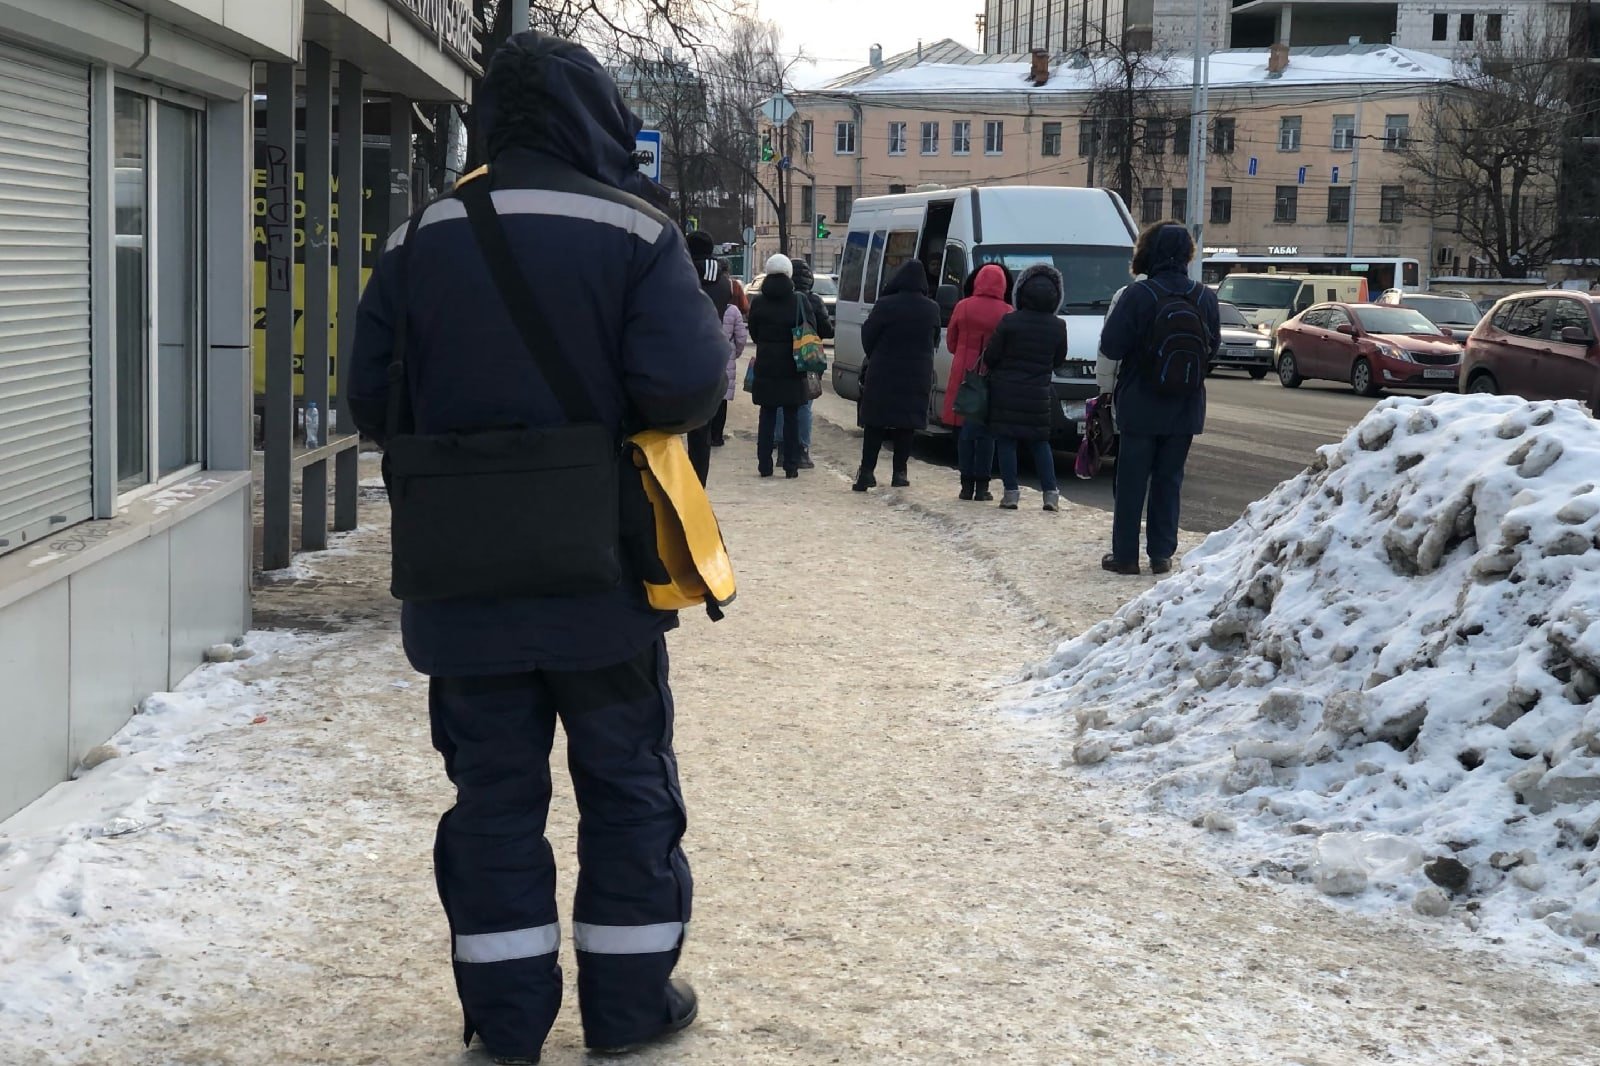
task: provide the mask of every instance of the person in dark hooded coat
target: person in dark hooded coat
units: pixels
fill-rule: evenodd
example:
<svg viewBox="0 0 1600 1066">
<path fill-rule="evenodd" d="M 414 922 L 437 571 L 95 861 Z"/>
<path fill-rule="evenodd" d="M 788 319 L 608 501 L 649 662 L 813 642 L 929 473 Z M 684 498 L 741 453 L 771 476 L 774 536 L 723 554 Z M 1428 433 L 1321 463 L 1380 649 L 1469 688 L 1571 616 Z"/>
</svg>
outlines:
<svg viewBox="0 0 1600 1066">
<path fill-rule="evenodd" d="M 691 911 L 692 882 L 681 844 L 687 823 L 672 745 L 673 713 L 665 639 L 678 617 L 650 607 L 640 574 L 631 573 L 609 591 L 583 596 L 532 598 L 451 598 L 403 604 L 402 635 L 412 666 L 429 677 L 430 732 L 455 790 L 455 804 L 440 821 L 433 856 L 437 884 L 451 933 L 454 974 L 468 1042 L 478 1034 L 496 1062 L 537 1063 L 564 994 L 554 855 L 544 835 L 552 787 L 549 757 L 558 720 L 564 727 L 579 813 L 577 886 L 571 918 L 585 1043 L 613 1051 L 656 1040 L 691 1023 L 697 1010 L 693 989 L 673 977 Z M 601 64 L 580 45 L 530 32 L 514 35 L 493 57 L 477 98 L 490 164 L 461 187 L 487 182 L 514 262 L 548 328 L 553 355 L 571 366 L 601 422 L 617 439 L 643 428 L 678 434 L 706 423 L 724 398 L 728 344 L 675 224 L 629 191 L 640 186 L 632 157 L 640 125 Z M 389 239 L 357 309 L 348 391 L 353 419 L 362 433 L 383 443 L 398 327 L 407 329 L 405 368 L 417 434 L 439 435 L 515 425 L 542 428 L 570 422 L 515 325 L 456 193 L 429 204 Z M 536 501 L 552 524 L 571 520 L 563 499 Z"/>
<path fill-rule="evenodd" d="M 810 400 L 806 374 L 796 366 L 794 355 L 794 329 L 804 318 L 808 304 L 793 282 L 793 262 L 780 253 L 769 258 L 761 290 L 752 300 L 748 333 L 756 348 L 752 397 L 760 412 L 758 424 L 758 473 L 765 478 L 774 474 L 773 452 L 776 442 L 778 413 L 783 413 L 783 442 L 782 465 L 788 479 L 798 478 L 802 460 L 800 408 Z"/>
<path fill-rule="evenodd" d="M 1060 272 L 1050 264 L 1037 264 L 1024 270 L 1015 284 L 1016 310 L 1000 321 L 982 358 L 989 371 L 989 432 L 994 436 L 1004 491 L 1000 507 L 1013 510 L 1019 507 L 1018 448 L 1024 442 L 1030 447 L 1043 492 L 1045 511 L 1057 511 L 1059 496 L 1051 444 L 1054 370 L 1064 365 L 1069 350 L 1065 323 L 1058 317 L 1065 287 Z"/>
<path fill-rule="evenodd" d="M 686 234 L 686 243 L 703 290 L 712 301 L 719 323 L 723 322 L 727 308 L 734 303 L 735 295 L 731 278 L 725 266 L 715 255 L 716 241 L 709 233 L 698 230 Z M 708 482 L 714 434 L 712 424 L 689 431 L 685 438 L 691 462 L 702 485 Z"/>
<path fill-rule="evenodd" d="M 1161 396 L 1142 373 L 1143 361 L 1151 357 L 1151 326 L 1163 297 L 1181 294 L 1194 301 L 1208 335 L 1205 339 L 1213 361 L 1221 347 L 1218 297 L 1208 287 L 1190 278 L 1187 271 L 1195 253 L 1193 238 L 1184 224 L 1167 220 L 1148 227 L 1137 239 L 1131 273 L 1148 277 L 1127 287 L 1108 318 L 1102 335 L 1101 353 L 1118 364 L 1114 400 L 1119 439 L 1116 467 L 1116 499 L 1111 553 L 1102 558 L 1103 568 L 1114 573 L 1137 575 L 1140 526 L 1147 498 L 1149 503 L 1145 537 L 1153 573 L 1169 573 L 1178 544 L 1181 494 L 1186 462 L 1194 437 L 1203 432 L 1207 397 L 1203 380 L 1186 396 Z"/>
<path fill-rule="evenodd" d="M 907 487 L 909 454 L 915 432 L 926 428 L 930 398 L 934 382 L 934 354 L 942 332 L 941 313 L 937 303 L 930 299 L 927 275 L 921 261 L 911 260 L 901 265 L 883 288 L 861 331 L 865 360 L 861 373 L 862 391 L 858 414 L 864 430 L 862 463 L 854 489 L 861 493 L 876 485 L 875 468 L 885 440 L 893 442 L 893 486 Z"/>
</svg>

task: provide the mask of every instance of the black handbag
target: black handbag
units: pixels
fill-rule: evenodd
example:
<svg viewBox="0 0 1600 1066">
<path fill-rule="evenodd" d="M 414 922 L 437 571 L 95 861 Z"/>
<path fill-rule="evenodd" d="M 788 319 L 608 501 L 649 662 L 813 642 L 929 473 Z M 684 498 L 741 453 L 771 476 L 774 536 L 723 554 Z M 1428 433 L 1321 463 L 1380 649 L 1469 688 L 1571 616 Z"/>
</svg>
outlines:
<svg viewBox="0 0 1600 1066">
<path fill-rule="evenodd" d="M 957 393 L 953 403 L 954 412 L 966 420 L 981 424 L 987 421 L 989 409 L 989 382 L 981 361 L 975 368 L 966 372 L 958 386 Z"/>
<path fill-rule="evenodd" d="M 383 470 L 392 513 L 392 596 L 411 603 L 464 598 L 567 597 L 601 593 L 618 587 L 623 577 L 619 523 L 619 465 L 621 445 L 616 432 L 604 424 L 579 374 L 560 357 L 560 349 L 515 259 L 490 195 L 490 179 L 485 175 L 457 190 L 497 289 L 527 349 L 569 421 L 561 426 L 518 426 L 429 434 L 415 433 L 413 404 L 405 363 L 409 329 L 405 313 L 400 314 L 394 337 Z M 398 267 L 402 293 L 421 212 L 412 217 Z"/>
</svg>

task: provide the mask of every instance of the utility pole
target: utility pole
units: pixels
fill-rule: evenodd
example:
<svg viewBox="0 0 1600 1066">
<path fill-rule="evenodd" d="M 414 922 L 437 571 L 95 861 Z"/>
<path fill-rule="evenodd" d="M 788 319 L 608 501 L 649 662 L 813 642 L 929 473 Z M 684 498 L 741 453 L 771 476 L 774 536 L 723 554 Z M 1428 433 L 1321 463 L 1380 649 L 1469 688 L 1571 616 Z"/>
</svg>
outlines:
<svg viewBox="0 0 1600 1066">
<path fill-rule="evenodd" d="M 510 32 L 514 35 L 528 29 L 530 24 L 529 0 L 510 0 L 511 17 Z"/>
<path fill-rule="evenodd" d="M 1348 210 L 1346 253 L 1347 257 L 1354 257 L 1355 251 L 1356 215 L 1361 147 L 1362 143 L 1362 117 L 1364 92 L 1358 92 L 1357 104 L 1354 122 L 1350 191 Z"/>
<path fill-rule="evenodd" d="M 1195 246 L 1195 254 L 1190 267 L 1191 278 L 1202 281 L 1204 239 L 1204 203 L 1206 184 L 1207 115 L 1209 91 L 1209 50 L 1205 37 L 1205 0 L 1195 0 L 1195 21 L 1189 154 L 1190 162 L 1188 189 L 1189 226 Z"/>
</svg>

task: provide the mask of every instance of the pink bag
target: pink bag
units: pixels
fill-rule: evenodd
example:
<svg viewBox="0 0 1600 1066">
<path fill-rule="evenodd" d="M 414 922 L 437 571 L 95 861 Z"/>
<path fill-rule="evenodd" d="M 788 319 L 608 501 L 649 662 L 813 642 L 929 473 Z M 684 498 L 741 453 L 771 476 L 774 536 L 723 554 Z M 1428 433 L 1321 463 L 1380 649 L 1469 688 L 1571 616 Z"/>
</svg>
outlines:
<svg viewBox="0 0 1600 1066">
<path fill-rule="evenodd" d="M 1085 428 L 1074 465 L 1074 473 L 1081 480 L 1091 480 L 1099 474 L 1105 458 L 1115 452 L 1115 438 L 1105 439 L 1106 427 L 1112 423 L 1100 410 L 1101 401 L 1097 398 L 1087 401 L 1085 411 Z"/>
</svg>

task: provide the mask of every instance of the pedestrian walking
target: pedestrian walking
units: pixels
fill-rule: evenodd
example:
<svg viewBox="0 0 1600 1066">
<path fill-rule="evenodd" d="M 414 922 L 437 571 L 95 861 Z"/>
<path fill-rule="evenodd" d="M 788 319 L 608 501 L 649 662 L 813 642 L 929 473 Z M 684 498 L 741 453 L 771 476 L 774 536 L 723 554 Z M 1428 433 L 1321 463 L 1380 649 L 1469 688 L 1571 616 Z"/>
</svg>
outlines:
<svg viewBox="0 0 1600 1066">
<path fill-rule="evenodd" d="M 1119 364 L 1115 379 L 1114 405 L 1119 433 L 1112 551 L 1101 560 L 1104 570 L 1124 575 L 1139 575 L 1139 534 L 1147 499 L 1146 546 L 1153 573 L 1169 573 L 1177 550 L 1182 482 L 1193 437 L 1203 432 L 1206 409 L 1205 372 L 1220 350 L 1220 317 L 1216 294 L 1187 275 L 1196 248 L 1185 225 L 1169 221 L 1151 225 L 1138 238 L 1130 272 L 1146 278 L 1127 287 L 1107 320 L 1100 345 L 1105 357 Z"/>
<path fill-rule="evenodd" d="M 798 478 L 802 460 L 799 411 L 810 399 L 806 374 L 796 365 L 794 348 L 796 326 L 804 322 L 809 304 L 796 290 L 793 279 L 794 264 L 786 255 L 776 254 L 767 261 L 766 274 L 759 293 L 752 299 L 748 333 L 756 348 L 752 396 L 760 411 L 758 425 L 758 472 L 762 478 L 773 476 L 778 412 L 784 414 L 781 461 L 787 478 Z"/>
<path fill-rule="evenodd" d="M 861 372 L 862 395 L 858 409 L 864 433 L 861 465 L 853 489 L 863 493 L 876 486 L 875 468 L 884 442 L 891 442 L 893 451 L 892 486 L 907 487 L 910 449 L 916 431 L 926 428 L 934 375 L 933 358 L 942 328 L 939 306 L 930 298 L 927 274 L 920 260 L 904 262 L 885 285 L 861 330 L 865 358 Z"/>
<path fill-rule="evenodd" d="M 729 405 L 735 397 L 738 379 L 738 361 L 742 356 L 748 343 L 748 329 L 744 316 L 736 305 L 727 307 L 723 317 L 723 331 L 729 345 L 729 355 L 726 370 L 728 382 L 723 402 L 709 424 L 710 442 L 711 447 L 723 447 L 725 443 L 725 430 Z"/>
<path fill-rule="evenodd" d="M 558 719 L 564 727 L 579 816 L 576 891 L 571 917 L 584 1039 L 591 1049 L 617 1051 L 656 1041 L 694 1021 L 698 1000 L 688 984 L 673 978 L 691 909 L 692 882 L 681 844 L 687 823 L 672 745 L 673 713 L 665 638 L 677 615 L 653 609 L 622 543 L 647 531 L 618 526 L 622 427 L 680 433 L 705 424 L 724 397 L 727 345 L 680 234 L 665 216 L 630 194 L 637 120 L 605 70 L 582 46 L 529 31 L 513 36 L 494 56 L 477 100 L 490 167 L 417 214 L 390 239 L 359 306 L 349 386 L 352 413 L 360 431 L 386 444 L 385 478 L 418 472 L 425 457 L 450 477 L 405 476 L 434 507 L 437 524 L 406 527 L 395 510 L 395 590 L 403 598 L 402 631 L 410 662 L 428 677 L 431 736 L 456 791 L 456 803 L 440 820 L 433 857 L 468 1043 L 477 1034 L 497 1063 L 536 1063 L 563 999 L 555 860 L 544 834 L 552 787 L 549 758 Z M 531 551 L 525 537 L 504 537 L 495 559 L 441 549 L 458 512 L 536 530 L 560 551 Z M 461 464 L 488 471 L 485 454 L 502 461 L 488 476 L 458 476 Z"/>
<path fill-rule="evenodd" d="M 993 501 L 989 487 L 994 463 L 994 441 L 985 420 L 965 418 L 955 411 L 956 396 L 967 375 L 975 371 L 983 372 L 982 356 L 999 323 L 1013 309 L 1005 297 L 1010 284 L 1007 272 L 999 264 L 988 264 L 979 269 L 972 280 L 972 294 L 957 304 L 946 331 L 946 344 L 953 357 L 944 397 L 943 418 L 945 424 L 958 427 L 958 452 L 961 501 Z"/>
<path fill-rule="evenodd" d="M 795 288 L 806 301 L 819 338 L 824 341 L 833 339 L 835 335 L 833 324 L 820 297 L 814 291 L 814 275 L 808 263 L 800 260 L 793 262 L 793 277 Z M 800 465 L 802 469 L 813 469 L 815 465 L 810 456 L 813 422 L 813 403 L 821 381 L 814 383 L 808 380 L 808 399 L 799 412 L 801 447 L 802 455 Z M 775 439 L 783 436 L 784 412 L 779 409 Z"/>
<path fill-rule="evenodd" d="M 724 264 L 715 256 L 716 241 L 710 234 L 697 230 L 687 234 L 686 242 L 703 290 L 711 300 L 719 322 L 723 320 L 729 308 L 736 305 L 736 295 L 731 278 Z M 686 442 L 691 462 L 702 485 L 708 483 L 713 436 L 720 434 L 708 425 L 689 431 Z"/>
<path fill-rule="evenodd" d="M 1004 491 L 1000 506 L 1011 511 L 1019 508 L 1018 451 L 1024 442 L 1030 449 L 1043 494 L 1043 509 L 1049 513 L 1059 510 L 1059 491 L 1051 442 L 1053 415 L 1052 375 L 1065 363 L 1069 350 L 1065 323 L 1058 317 L 1065 287 L 1061 273 L 1051 264 L 1037 264 L 1022 271 L 1015 286 L 1016 310 L 1003 317 L 983 354 L 989 380 L 989 431 L 994 437 Z"/>
</svg>

